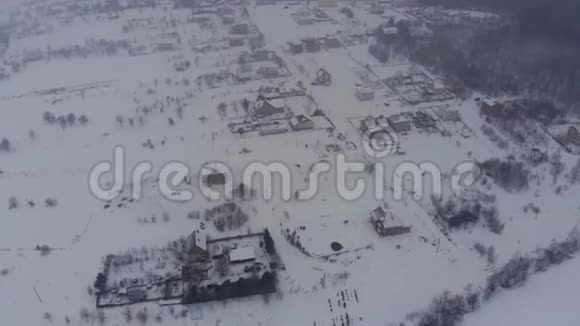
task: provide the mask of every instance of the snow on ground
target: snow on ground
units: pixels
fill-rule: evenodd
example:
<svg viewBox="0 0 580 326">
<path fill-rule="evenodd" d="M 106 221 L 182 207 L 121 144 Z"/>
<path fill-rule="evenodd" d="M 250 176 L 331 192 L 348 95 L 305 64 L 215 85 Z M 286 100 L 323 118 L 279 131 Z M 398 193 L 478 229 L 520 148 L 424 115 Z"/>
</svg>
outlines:
<svg viewBox="0 0 580 326">
<path fill-rule="evenodd" d="M 549 272 L 536 275 L 522 288 L 512 291 L 507 291 L 499 295 L 489 304 L 476 313 L 468 316 L 464 322 L 465 325 L 476 326 L 493 324 L 498 326 L 519 324 L 524 323 L 531 326 L 547 325 L 555 322 L 559 324 L 574 324 L 580 317 L 577 307 L 579 288 L 577 283 L 573 281 L 580 267 L 580 259 L 576 258 L 554 268 Z"/>
<path fill-rule="evenodd" d="M 185 45 L 177 51 L 132 57 L 122 53 L 116 56 L 45 60 L 32 63 L 0 84 L 1 135 L 11 140 L 13 151 L 0 154 L 0 199 L 6 206 L 11 195 L 18 198 L 19 208 L 12 210 L 2 207 L 0 228 L 0 277 L 0 324 L 42 325 L 51 323 L 43 314 L 49 312 L 54 324 L 61 324 L 67 315 L 74 325 L 82 325 L 81 308 L 94 309 L 95 299 L 86 289 L 93 284 L 104 255 L 144 246 L 161 246 L 174 239 L 187 236 L 200 224 L 185 217 L 193 210 L 202 211 L 215 206 L 196 192 L 193 201 L 182 203 L 165 200 L 155 185 L 155 177 L 164 164 L 171 161 L 187 162 L 195 181 L 201 166 L 209 160 L 228 163 L 239 183 L 243 168 L 252 162 L 285 162 L 291 171 L 294 189 L 306 188 L 310 166 L 322 160 L 333 161 L 337 154 L 326 150 L 326 145 L 352 143 L 357 147 L 341 151 L 350 160 L 370 161 L 362 150 L 362 137 L 353 121 L 371 114 L 376 116 L 428 109 L 435 104 L 409 105 L 381 81 L 409 68 L 409 63 L 399 62 L 381 65 L 372 58 L 364 45 L 292 55 L 286 52 L 286 44 L 307 37 L 323 37 L 352 29 L 336 9 L 327 10 L 334 21 L 299 27 L 291 16 L 300 6 L 250 6 L 248 19 L 264 34 L 265 47 L 279 54 L 292 76 L 215 88 L 195 83 L 196 78 L 206 73 L 237 69 L 236 57 L 250 47 L 198 54 Z M 577 222 L 576 187 L 554 195 L 555 185 L 546 180 L 521 194 L 508 194 L 496 187 L 498 210 L 506 226 L 503 235 L 492 234 L 480 225 L 469 231 L 452 232 L 448 240 L 431 218 L 429 194 L 421 201 L 392 199 L 392 173 L 400 163 L 433 161 L 447 174 L 460 162 L 506 156 L 512 152 L 499 149 L 480 132 L 482 121 L 475 99 L 446 101 L 451 108 L 458 109 L 474 136 L 470 138 L 412 131 L 398 139 L 407 154 L 372 161 L 386 164 L 385 199 L 374 199 L 372 175 L 360 174 L 368 183 L 363 197 L 354 201 L 345 201 L 337 194 L 334 170 L 322 176 L 317 197 L 304 202 L 277 199 L 249 201 L 241 204 L 251 219 L 241 230 L 224 233 L 230 235 L 269 228 L 287 270 L 280 272 L 279 294 L 268 299 L 254 297 L 188 306 L 188 321 L 171 316 L 169 309 L 146 303 L 152 317 L 161 313 L 164 325 L 334 325 L 348 313 L 355 325 L 382 325 L 403 320 L 407 313 L 425 308 L 432 298 L 446 289 L 461 290 L 466 284 L 481 282 L 489 273 L 486 263 L 471 248 L 477 242 L 495 246 L 499 266 L 518 252 L 529 252 L 565 235 Z M 331 134 L 326 128 L 266 136 L 232 134 L 216 108 L 219 104 L 257 98 L 259 88 L 283 80 L 303 83 L 307 93 L 326 114 L 336 129 Z M 116 145 L 126 148 L 127 170 L 141 161 L 151 161 L 154 171 L 145 179 L 142 200 L 127 203 L 116 198 L 110 205 L 91 196 L 87 180 L 91 168 L 100 161 L 111 160 Z M 11 45 L 11 51 L 40 44 L 69 45 L 100 36 L 115 39 L 133 38 L 147 33 L 122 34 L 122 20 L 138 17 L 188 17 L 180 10 L 161 12 L 131 10 L 114 23 L 76 21 L 49 34 L 24 38 Z M 368 221 L 370 211 L 386 203 L 395 216 L 413 227 L 411 233 L 397 237 L 379 239 Z M 513 295 L 530 297 L 527 292 L 544 293 L 552 279 L 559 279 L 549 272 L 531 283 L 529 289 L 507 293 L 483 311 L 466 321 L 466 325 L 489 324 Z M 87 115 L 89 123 L 63 127 L 42 121 L 45 110 L 58 115 Z M 202 31 L 199 25 L 191 24 L 175 29 L 187 40 L 197 31 L 203 37 L 226 28 L 218 24 Z M 285 239 L 284 230 L 298 231 L 312 257 L 307 257 Z M 374 100 L 361 102 L 354 95 L 355 86 L 370 83 L 376 86 Z M 332 73 L 332 87 L 311 86 L 319 67 Z M 306 96 L 278 101 L 289 106 L 300 106 L 295 113 L 309 112 Z M 354 12 L 371 28 L 381 20 L 360 7 Z M 106 310 L 108 325 L 124 324 L 120 309 Z M 188 71 L 176 72 L 172 63 L 176 54 L 193 65 Z M 523 207 L 532 201 L 543 208 L 537 216 L 521 212 Z M 345 251 L 328 261 L 320 257 L 333 254 L 331 242 L 339 242 Z M 574 260 L 556 271 L 564 280 L 578 262 Z M 357 297 L 339 308 L 337 299 L 343 293 Z M 45 244 L 55 249 L 44 257 L 34 248 Z M 58 201 L 57 207 L 45 207 L 44 200 L 50 196 Z M 558 145 L 552 142 L 547 150 L 553 153 Z M 180 105 L 169 101 L 168 97 L 180 98 Z M 574 158 L 563 156 L 569 167 Z M 181 119 L 176 112 L 179 106 L 184 110 Z M 212 227 L 213 236 L 222 236 Z M 564 289 L 572 296 L 574 288 Z"/>
</svg>

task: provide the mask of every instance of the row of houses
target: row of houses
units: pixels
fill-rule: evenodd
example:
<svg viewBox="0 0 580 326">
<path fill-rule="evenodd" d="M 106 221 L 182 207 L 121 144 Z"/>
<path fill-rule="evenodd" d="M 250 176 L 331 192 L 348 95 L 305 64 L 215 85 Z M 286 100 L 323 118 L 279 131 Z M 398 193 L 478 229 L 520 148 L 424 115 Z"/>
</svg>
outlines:
<svg viewBox="0 0 580 326">
<path fill-rule="evenodd" d="M 291 131 L 297 131 L 310 130 L 315 128 L 315 124 L 313 120 L 304 114 L 295 115 L 288 106 L 276 106 L 266 99 L 262 97 L 256 101 L 249 112 L 249 118 L 241 122 L 227 124 L 232 133 L 243 134 L 247 132 L 258 131 L 261 136 L 285 133 Z"/>
<path fill-rule="evenodd" d="M 337 49 L 343 47 L 343 45 L 339 39 L 335 37 L 327 36 L 328 37 L 316 38 L 306 38 L 296 42 L 288 42 L 288 51 L 292 54 L 299 54 L 304 52 L 308 52 L 312 53 L 321 51 L 322 47 L 329 49 Z"/>
<path fill-rule="evenodd" d="M 370 116 L 367 117 L 360 122 L 360 127 L 361 131 L 366 132 L 377 128 L 390 129 L 397 133 L 402 133 L 410 131 L 411 127 L 411 119 L 406 114 L 400 113 L 387 117 L 381 116 L 377 118 Z"/>
<path fill-rule="evenodd" d="M 394 236 L 405 234 L 411 232 L 411 226 L 406 225 L 400 221 L 390 212 L 386 211 L 383 207 L 379 206 L 370 213 L 370 221 L 373 227 L 379 236 L 383 237 Z"/>
</svg>

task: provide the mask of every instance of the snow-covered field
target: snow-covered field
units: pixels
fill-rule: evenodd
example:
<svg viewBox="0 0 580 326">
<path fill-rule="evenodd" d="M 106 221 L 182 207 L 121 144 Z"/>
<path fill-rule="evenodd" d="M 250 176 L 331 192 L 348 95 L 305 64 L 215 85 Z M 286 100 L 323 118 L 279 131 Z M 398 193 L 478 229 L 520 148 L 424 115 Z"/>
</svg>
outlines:
<svg viewBox="0 0 580 326">
<path fill-rule="evenodd" d="M 239 54 L 252 51 L 250 45 L 202 53 L 192 50 L 189 40 L 227 36 L 228 27 L 215 17 L 207 24 L 191 23 L 191 9 L 127 9 L 109 22 L 106 14 L 90 14 L 64 25 L 57 18 L 46 18 L 45 23 L 59 25 L 51 32 L 12 40 L 4 61 L 26 49 L 35 48 L 82 46 L 87 39 L 105 38 L 133 43 L 152 42 L 150 31 L 122 32 L 124 21 L 148 16 L 162 22 L 159 33 L 177 35 L 181 42 L 171 51 L 131 57 L 125 48 L 112 55 L 90 54 L 65 58 L 49 55 L 22 65 L 0 84 L 0 138 L 9 139 L 11 149 L 0 153 L 0 325 L 80 325 L 102 322 L 81 313 L 97 314 L 91 287 L 106 255 L 144 246 L 162 246 L 199 228 L 199 223 L 187 217 L 189 212 L 209 209 L 216 205 L 195 191 L 193 200 L 181 203 L 165 199 L 157 188 L 156 177 L 165 163 L 177 161 L 187 164 L 196 186 L 201 166 L 212 160 L 226 163 L 239 184 L 244 167 L 253 162 L 283 162 L 290 168 L 294 191 L 306 188 L 310 166 L 322 160 L 333 162 L 342 153 L 351 161 L 385 164 L 385 199 L 375 200 L 373 174 L 357 173 L 368 184 L 362 197 L 350 202 L 339 197 L 334 170 L 321 176 L 319 193 L 310 201 L 282 200 L 276 190 L 273 200 L 257 199 L 240 203 L 251 218 L 240 230 L 221 233 L 209 224 L 210 237 L 222 237 L 269 228 L 286 269 L 279 272 L 279 292 L 268 299 L 258 296 L 185 306 L 162 307 L 155 303 L 133 305 L 134 312 L 147 306 L 150 324 L 172 325 L 279 325 L 339 326 L 348 317 L 349 325 L 370 326 L 397 324 L 409 313 L 426 309 L 432 298 L 447 289 L 458 292 L 470 283 L 481 284 L 496 266 L 501 266 L 517 253 L 527 253 L 564 237 L 578 222 L 578 185 L 568 185 L 564 176 L 553 182 L 547 163 L 531 168 L 538 176 L 523 193 L 508 193 L 490 181 L 477 189 L 495 194 L 499 217 L 505 226 L 501 235 L 492 233 L 480 223 L 469 230 L 452 231 L 447 238 L 434 221 L 429 192 L 421 199 L 393 200 L 393 173 L 401 162 L 433 162 L 447 175 L 461 162 L 525 155 L 530 149 L 514 147 L 499 149 L 480 131 L 479 101 L 472 99 L 410 105 L 380 80 L 400 74 L 413 65 L 403 60 L 382 65 L 369 54 L 364 45 L 290 55 L 287 42 L 372 28 L 381 23 L 381 16 L 370 14 L 363 2 L 353 9 L 359 23 L 354 25 L 336 8 L 324 9 L 333 21 L 300 26 L 291 15 L 306 4 L 234 7 L 236 20 L 256 26 L 263 36 L 264 48 L 276 52 L 291 75 L 239 83 L 232 77 L 222 87 L 210 88 L 197 78 L 207 73 L 237 73 Z M 579 291 L 572 280 L 580 262 L 576 259 L 535 278 L 525 288 L 507 292 L 465 320 L 464 325 L 545 325 L 557 315 L 561 325 L 571 325 L 580 318 L 576 305 Z M 304 85 L 306 95 L 277 101 L 298 113 L 312 114 L 313 102 L 328 118 L 315 129 L 264 136 L 232 134 L 217 108 L 222 104 L 257 99 L 261 87 L 277 85 L 282 81 Z M 412 130 L 398 138 L 406 154 L 374 159 L 363 152 L 363 139 L 352 118 L 431 110 L 439 104 L 458 111 L 473 137 Z M 153 169 L 143 183 L 143 198 L 132 203 L 117 198 L 108 204 L 92 196 L 88 182 L 91 169 L 99 162 L 112 160 L 115 145 L 125 148 L 125 181 L 130 181 L 130 169 L 141 161 L 151 162 Z M 381 239 L 369 223 L 369 211 L 386 204 L 394 215 L 413 228 L 409 234 Z M 104 325 L 139 324 L 137 320 L 127 323 L 122 308 L 104 309 Z M 472 249 L 475 242 L 493 246 L 498 259 L 492 267 Z M 371 101 L 359 101 L 355 96 L 355 86 L 370 82 L 378 84 Z M 283 234 L 285 230 L 297 231 L 311 256 L 306 256 L 289 243 Z M 320 67 L 332 73 L 332 86 L 311 85 Z M 43 117 L 47 111 L 58 117 L 74 114 L 74 123 L 48 123 Z M 565 176 L 578 158 L 561 152 Z M 562 150 L 552 139 L 541 149 L 550 156 Z M 332 242 L 340 242 L 345 252 L 330 259 Z M 188 70 L 176 71 L 173 64 L 179 60 L 190 62 Z M 342 293 L 356 294 L 356 300 L 337 303 Z M 522 210 L 530 202 L 542 208 L 537 214 Z M 398 10 L 383 15 L 412 19 Z M 340 153 L 325 150 L 331 144 L 341 144 Z M 48 197 L 58 201 L 54 208 L 44 203 Z M 453 130 L 458 126 L 440 121 L 444 129 Z M 45 245 L 54 249 L 44 254 L 36 247 Z M 197 188 L 181 184 L 179 189 Z M 449 185 L 449 174 L 442 180 Z M 444 196 L 451 196 L 447 185 Z M 350 141 L 356 148 L 344 146 Z"/>
</svg>

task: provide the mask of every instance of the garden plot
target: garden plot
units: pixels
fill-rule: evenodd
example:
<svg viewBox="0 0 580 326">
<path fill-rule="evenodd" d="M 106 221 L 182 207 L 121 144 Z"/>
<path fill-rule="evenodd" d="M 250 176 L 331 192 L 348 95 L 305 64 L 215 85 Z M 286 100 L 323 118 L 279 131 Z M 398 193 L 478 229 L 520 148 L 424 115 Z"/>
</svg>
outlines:
<svg viewBox="0 0 580 326">
<path fill-rule="evenodd" d="M 284 235 L 295 246 L 301 247 L 304 252 L 314 257 L 324 258 L 343 253 L 355 252 L 364 249 L 369 251 L 372 237 L 367 237 L 367 241 L 361 234 L 371 234 L 372 227 L 365 219 L 357 217 L 345 216 L 332 212 L 329 212 L 318 216 L 314 215 L 297 217 L 293 215 L 289 220 L 284 220 L 281 227 Z"/>
</svg>

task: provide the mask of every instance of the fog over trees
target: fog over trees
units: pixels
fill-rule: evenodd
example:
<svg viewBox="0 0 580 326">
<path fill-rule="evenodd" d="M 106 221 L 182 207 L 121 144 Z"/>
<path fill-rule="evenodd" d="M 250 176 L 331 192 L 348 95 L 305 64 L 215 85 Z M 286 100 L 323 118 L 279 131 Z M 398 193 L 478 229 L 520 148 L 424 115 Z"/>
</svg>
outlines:
<svg viewBox="0 0 580 326">
<path fill-rule="evenodd" d="M 580 38 L 580 21 L 577 16 L 580 11 L 580 2 L 573 0 L 467 0 L 421 0 L 420 3 L 431 5 L 441 5 L 453 7 L 470 8 L 477 8 L 497 10 L 508 14 L 515 20 L 519 28 L 519 32 L 523 35 L 546 37 L 553 39 L 576 41 Z"/>
<path fill-rule="evenodd" d="M 492 96 L 511 95 L 525 95 L 533 98 L 553 101 L 563 107 L 573 109 L 576 104 L 580 103 L 580 63 L 577 59 L 580 55 L 580 20 L 577 15 L 580 10 L 580 2 L 572 0 L 419 0 L 422 5 L 437 5 L 456 8 L 493 10 L 507 19 L 495 25 L 461 22 L 459 26 L 433 26 L 434 36 L 417 42 L 412 53 L 412 59 L 446 75 L 452 83 L 481 91 Z"/>
</svg>

